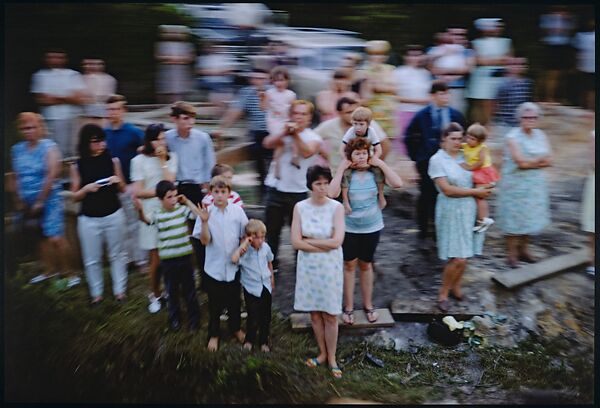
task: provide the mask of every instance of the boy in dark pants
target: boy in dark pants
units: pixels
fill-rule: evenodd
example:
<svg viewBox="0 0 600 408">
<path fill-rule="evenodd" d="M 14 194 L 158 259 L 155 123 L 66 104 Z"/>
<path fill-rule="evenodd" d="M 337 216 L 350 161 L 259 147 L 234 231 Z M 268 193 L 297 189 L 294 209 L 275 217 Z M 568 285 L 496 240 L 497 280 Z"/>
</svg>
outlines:
<svg viewBox="0 0 600 408">
<path fill-rule="evenodd" d="M 257 331 L 259 331 L 259 343 L 263 352 L 269 352 L 269 336 L 271 316 L 272 291 L 274 287 L 274 278 L 272 262 L 274 257 L 270 247 L 265 243 L 266 227 L 262 221 L 255 219 L 250 219 L 245 229 L 246 237 L 231 257 L 232 263 L 239 263 L 241 271 L 241 281 L 248 313 L 246 335 L 244 349 L 251 350 L 256 337 Z"/>
<path fill-rule="evenodd" d="M 168 319 L 170 328 L 174 331 L 178 331 L 180 327 L 180 315 L 179 294 L 181 290 L 184 294 L 187 306 L 189 325 L 190 330 L 194 331 L 198 329 L 199 317 L 199 306 L 197 300 L 193 274 L 192 257 L 192 247 L 189 239 L 186 222 L 192 212 L 199 216 L 200 212 L 197 206 L 184 196 L 177 194 L 177 187 L 171 181 L 163 180 L 156 185 L 156 195 L 161 201 L 162 209 L 146 216 L 140 206 L 139 211 L 140 220 L 146 223 L 156 225 L 158 232 L 158 251 L 169 297 L 168 302 Z"/>
<path fill-rule="evenodd" d="M 217 350 L 219 342 L 220 316 L 225 307 L 228 311 L 229 318 L 228 322 L 230 330 L 241 344 L 244 340 L 244 334 L 241 328 L 240 310 L 241 306 L 238 266 L 231 262 L 231 255 L 238 247 L 248 220 L 246 215 L 241 207 L 228 203 L 228 198 L 231 192 L 230 182 L 222 175 L 211 178 L 210 191 L 214 199 L 214 205 L 207 207 L 203 204 L 198 215 L 201 222 L 200 229 L 200 241 L 206 248 L 204 269 L 206 273 L 206 289 L 208 296 L 209 316 L 208 335 L 209 339 L 207 349 L 212 352 Z"/>
</svg>

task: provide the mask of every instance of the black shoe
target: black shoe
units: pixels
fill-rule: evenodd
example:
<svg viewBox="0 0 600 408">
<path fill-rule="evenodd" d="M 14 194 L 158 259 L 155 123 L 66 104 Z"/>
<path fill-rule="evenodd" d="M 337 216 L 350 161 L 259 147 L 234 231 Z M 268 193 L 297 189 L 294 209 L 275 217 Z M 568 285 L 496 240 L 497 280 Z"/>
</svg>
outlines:
<svg viewBox="0 0 600 408">
<path fill-rule="evenodd" d="M 170 322 L 169 321 L 169 326 L 170 330 L 174 332 L 178 332 L 180 330 L 181 326 L 179 320 L 174 320 Z"/>
</svg>

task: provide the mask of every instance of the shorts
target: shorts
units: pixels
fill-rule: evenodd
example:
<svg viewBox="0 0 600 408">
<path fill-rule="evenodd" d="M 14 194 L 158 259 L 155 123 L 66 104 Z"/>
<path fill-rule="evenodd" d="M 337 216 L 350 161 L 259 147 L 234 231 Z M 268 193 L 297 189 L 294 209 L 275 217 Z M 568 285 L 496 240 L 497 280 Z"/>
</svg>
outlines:
<svg viewBox="0 0 600 408">
<path fill-rule="evenodd" d="M 488 166 L 490 167 L 481 168 L 473 171 L 472 178 L 475 185 L 494 183 L 498 181 L 500 177 L 497 171 L 493 166 Z"/>
<path fill-rule="evenodd" d="M 343 257 L 344 261 L 350 261 L 358 259 L 364 262 L 373 262 L 374 254 L 380 238 L 380 231 L 369 233 L 352 233 L 346 232 L 342 246 L 343 250 Z"/>
</svg>

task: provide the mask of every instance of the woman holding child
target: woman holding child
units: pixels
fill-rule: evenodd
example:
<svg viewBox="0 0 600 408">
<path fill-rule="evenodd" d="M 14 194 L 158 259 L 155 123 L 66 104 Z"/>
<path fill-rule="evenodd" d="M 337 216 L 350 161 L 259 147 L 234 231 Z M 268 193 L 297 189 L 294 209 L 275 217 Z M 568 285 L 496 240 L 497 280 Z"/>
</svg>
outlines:
<svg viewBox="0 0 600 408">
<path fill-rule="evenodd" d="M 150 124 L 145 131 L 143 151 L 131 160 L 131 179 L 134 184 L 134 194 L 136 198 L 136 205 L 141 205 L 145 214 L 150 214 L 160 210 L 161 206 L 155 190 L 157 183 L 162 180 L 174 182 L 177 169 L 177 157 L 175 153 L 168 151 L 163 124 Z M 152 293 L 148 295 L 149 301 L 148 310 L 152 313 L 158 312 L 161 308 L 160 297 L 161 299 L 160 282 L 158 271 L 160 261 L 158 251 L 158 232 L 155 226 L 150 226 L 140 222 L 139 230 L 140 234 L 139 239 L 140 248 L 149 251 L 149 274 Z"/>
<path fill-rule="evenodd" d="M 342 266 L 343 259 L 341 245 L 344 238 L 344 210 L 340 203 L 327 197 L 328 187 L 332 177 L 329 169 L 321 166 L 311 166 L 306 173 L 307 186 L 312 192 L 310 198 L 300 201 L 294 206 L 291 230 L 291 242 L 294 249 L 298 250 L 297 267 L 294 306 L 294 310 L 310 312 L 313 330 L 319 349 L 319 355 L 306 361 L 307 366 L 314 367 L 327 363 L 334 378 L 341 378 L 342 374 L 336 362 L 336 352 L 338 333 L 337 317 L 341 312 L 343 277 Z"/>
<path fill-rule="evenodd" d="M 107 245 L 113 288 L 113 293 L 117 301 L 124 301 L 127 281 L 127 255 L 123 239 L 124 235 L 125 217 L 118 194 L 125 190 L 125 183 L 119 159 L 111 157 L 106 148 L 105 131 L 96 124 L 87 124 L 79 131 L 78 161 L 70 166 L 70 181 L 73 200 L 81 203 L 77 226 L 85 268 L 85 273 L 92 299 L 92 305 L 96 305 L 103 300 L 103 244 Z"/>
<path fill-rule="evenodd" d="M 382 209 L 385 205 L 385 201 L 378 198 L 383 189 L 378 187 L 378 177 L 392 188 L 399 188 L 403 184 L 401 178 L 380 159 L 375 156 L 371 157 L 371 144 L 363 137 L 356 137 L 346 145 L 345 152 L 346 159 L 341 161 L 328 190 L 329 197 L 338 197 L 342 189 L 346 189 L 350 208 L 345 217 L 346 232 L 343 243 L 344 273 L 344 310 L 343 321 L 347 324 L 353 324 L 355 271 L 357 264 L 360 271 L 360 280 L 363 303 L 363 307 L 368 321 L 372 323 L 379 319 L 372 302 L 373 282 L 373 257 L 379 241 L 380 233 L 384 226 L 383 222 Z M 352 169 L 349 175 L 347 169 Z"/>
<path fill-rule="evenodd" d="M 485 199 L 493 192 L 490 188 L 473 188 L 472 173 L 460 166 L 464 159 L 460 152 L 464 129 L 459 123 L 452 122 L 445 129 L 442 135 L 440 149 L 431 157 L 428 170 L 428 174 L 434 182 L 439 194 L 436 201 L 435 216 L 436 236 L 439 259 L 448 260 L 443 270 L 442 283 L 438 297 L 438 308 L 444 313 L 448 311 L 449 306 L 448 299 L 449 295 L 458 300 L 462 300 L 461 285 L 461 279 L 467 264 L 467 259 L 476 254 L 482 254 L 484 235 L 473 231 L 477 214 L 476 202 L 474 198 Z"/>
</svg>

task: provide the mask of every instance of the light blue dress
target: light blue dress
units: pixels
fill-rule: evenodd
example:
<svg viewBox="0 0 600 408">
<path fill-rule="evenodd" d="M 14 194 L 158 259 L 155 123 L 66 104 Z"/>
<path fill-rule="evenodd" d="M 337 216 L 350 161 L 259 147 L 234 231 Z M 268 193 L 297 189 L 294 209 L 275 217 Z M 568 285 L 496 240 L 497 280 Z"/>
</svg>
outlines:
<svg viewBox="0 0 600 408">
<path fill-rule="evenodd" d="M 508 144 L 505 143 L 503 163 L 501 171 L 501 178 L 498 185 L 497 225 L 505 233 L 511 235 L 530 235 L 540 233 L 550 222 L 550 208 L 548 188 L 544 169 L 519 169 L 517 165 L 512 158 L 508 149 Z M 526 135 L 520 127 L 511 130 L 506 137 L 506 141 L 515 139 L 521 153 L 526 159 L 530 159 L 545 156 L 551 153 L 551 148 L 544 132 L 538 129 L 534 129 L 531 135 Z"/>
<path fill-rule="evenodd" d="M 294 305 L 295 310 L 308 312 L 313 311 L 326 312 L 333 315 L 341 314 L 343 287 L 343 259 L 342 246 L 333 250 L 318 253 L 298 251 Z M 332 237 L 334 224 L 334 213 L 342 204 L 329 198 L 326 204 L 319 206 L 311 204 L 310 198 L 297 203 L 301 221 L 301 232 L 303 237 L 321 239 L 326 239 Z"/>
<path fill-rule="evenodd" d="M 48 171 L 47 160 L 47 154 L 51 148 L 58 148 L 58 145 L 53 141 L 49 139 L 40 139 L 36 147 L 32 149 L 28 148 L 28 143 L 24 141 L 16 144 L 12 147 L 11 153 L 13 170 L 16 174 L 18 182 L 19 195 L 28 206 L 32 206 L 35 202 L 39 194 L 42 190 L 44 181 Z M 44 204 L 43 212 L 41 221 L 43 233 L 45 237 L 49 237 L 64 236 L 64 200 L 59 194 L 62 189 L 59 179 L 55 179 L 51 191 Z"/>
<path fill-rule="evenodd" d="M 436 186 L 439 192 L 436 202 L 435 216 L 436 238 L 439 258 L 443 260 L 450 258 L 469 258 L 475 255 L 481 255 L 485 237 L 485 233 L 474 233 L 473 229 L 476 219 L 476 202 L 474 197 L 448 197 Z M 449 184 L 457 187 L 468 188 L 473 188 L 472 173 L 464 169 L 459 164 L 465 160 L 460 153 L 456 158 L 452 157 L 441 148 L 430 158 L 428 173 L 432 180 L 445 176 Z"/>
<path fill-rule="evenodd" d="M 505 67 L 501 66 L 477 66 L 471 74 L 467 95 L 467 98 L 478 99 L 495 99 L 498 88 L 504 79 L 502 75 L 494 75 Z M 483 37 L 473 41 L 472 45 L 477 57 L 484 58 L 498 58 L 504 56 L 508 56 L 512 47 L 512 42 L 509 38 L 495 37 Z"/>
</svg>

